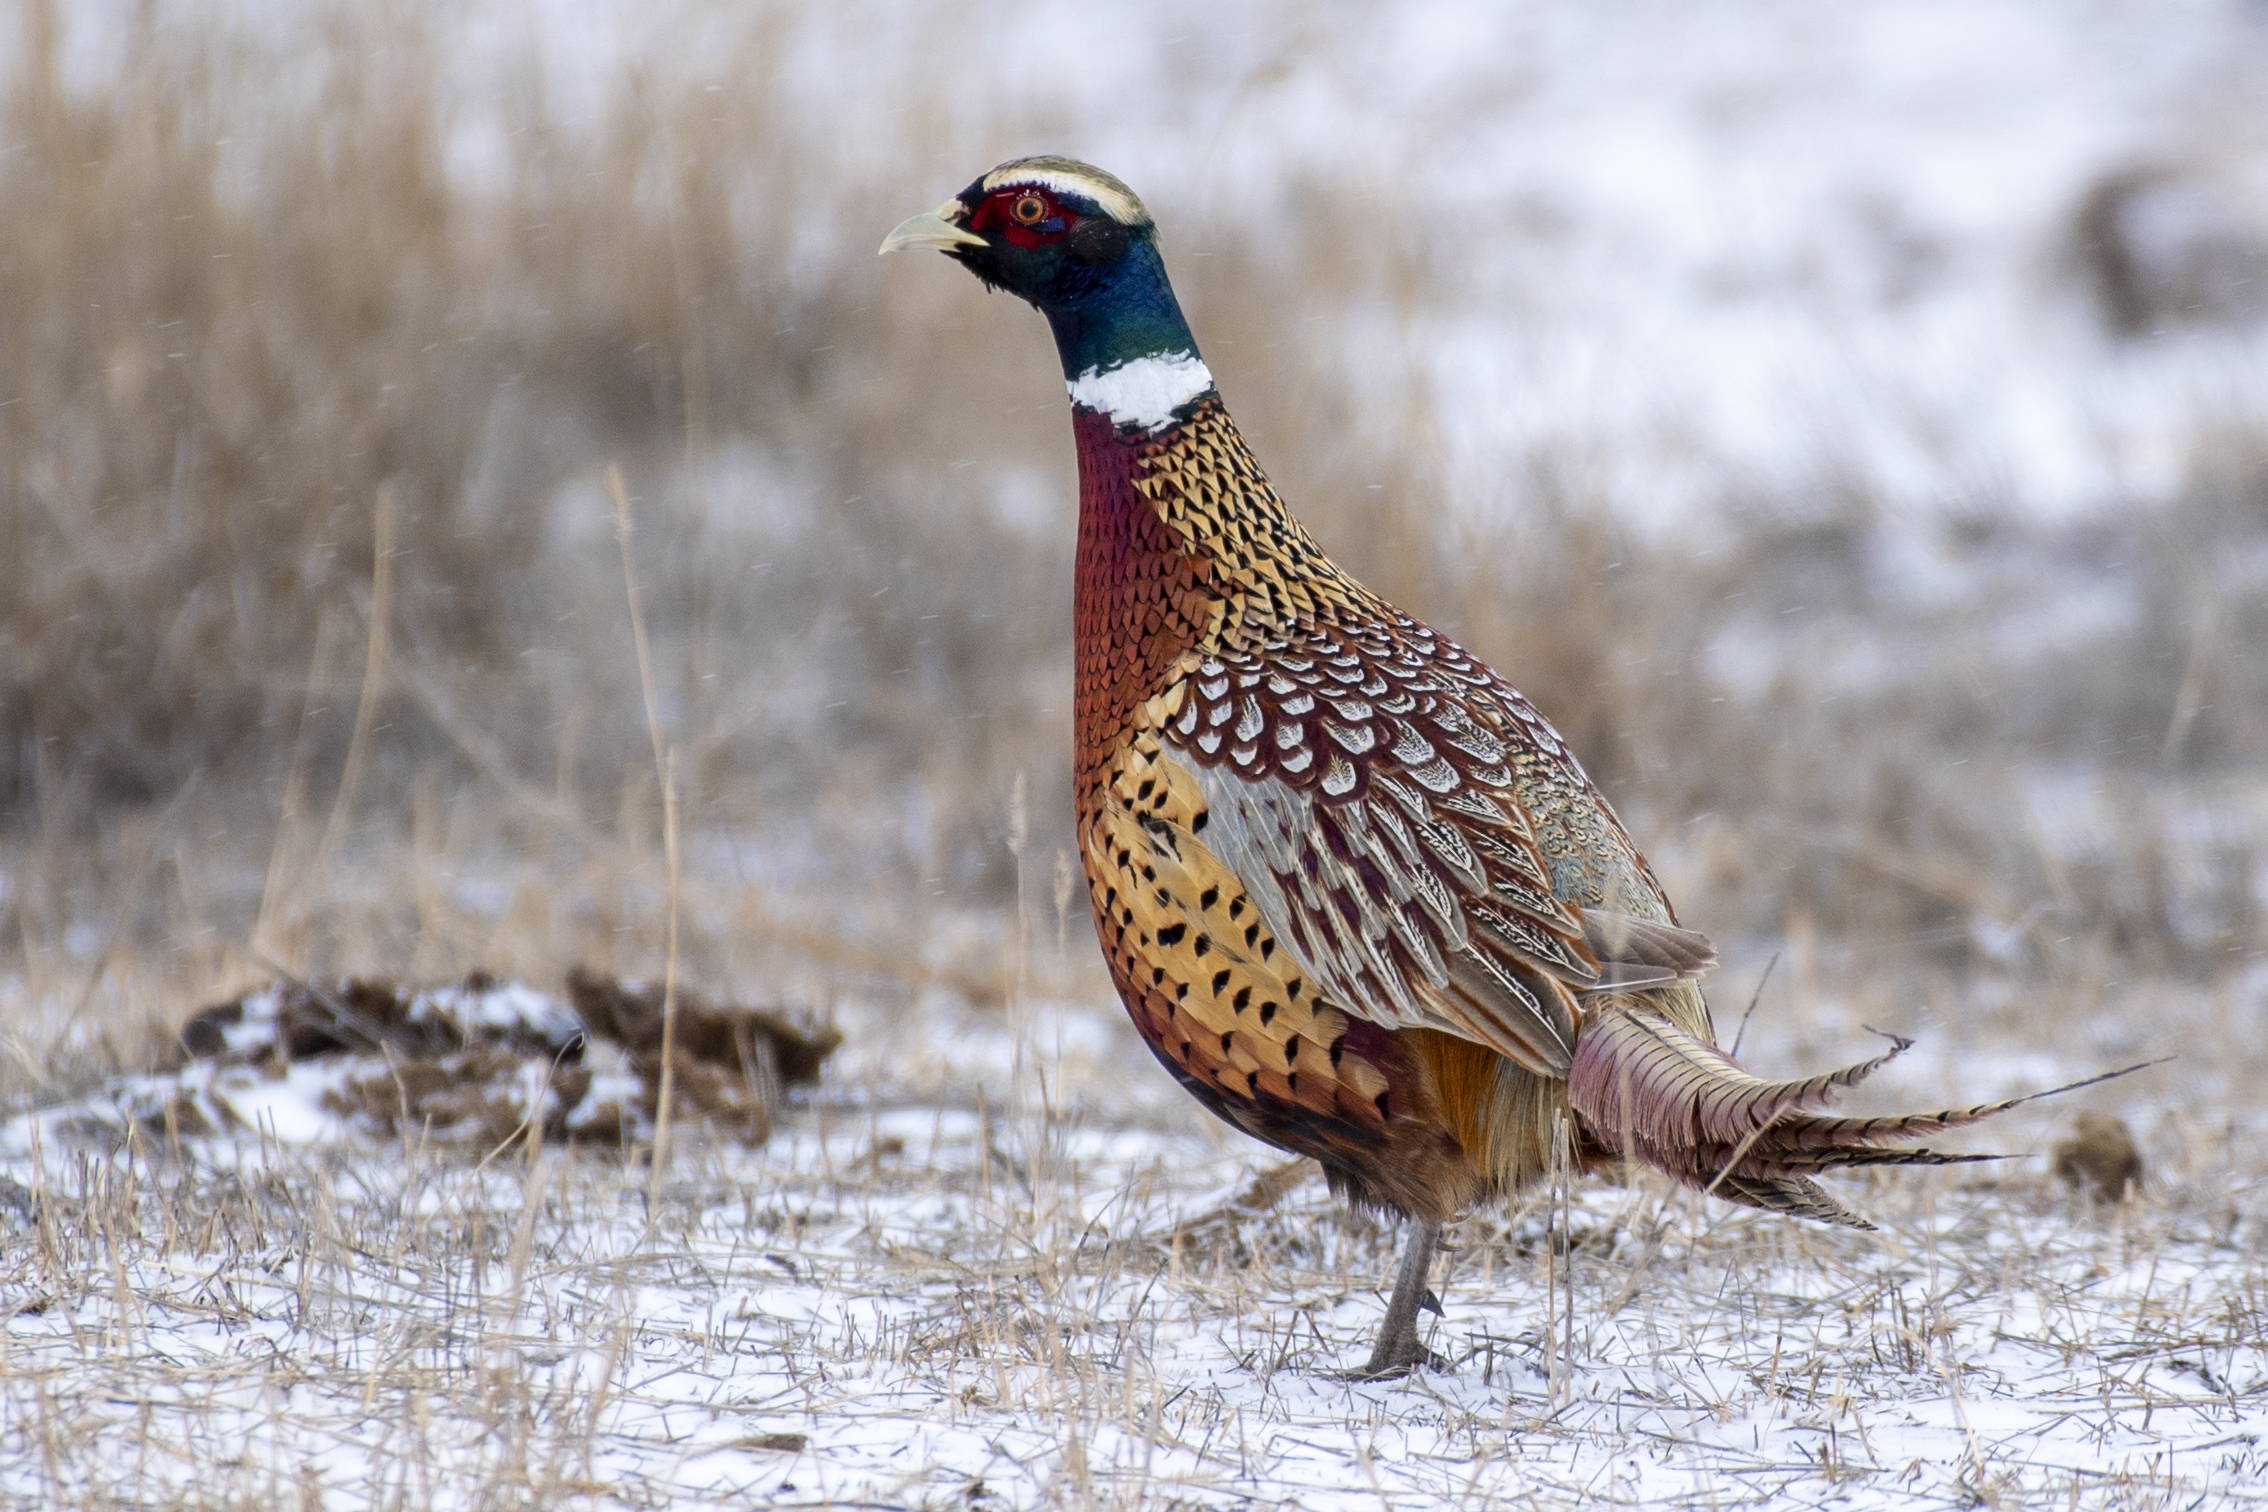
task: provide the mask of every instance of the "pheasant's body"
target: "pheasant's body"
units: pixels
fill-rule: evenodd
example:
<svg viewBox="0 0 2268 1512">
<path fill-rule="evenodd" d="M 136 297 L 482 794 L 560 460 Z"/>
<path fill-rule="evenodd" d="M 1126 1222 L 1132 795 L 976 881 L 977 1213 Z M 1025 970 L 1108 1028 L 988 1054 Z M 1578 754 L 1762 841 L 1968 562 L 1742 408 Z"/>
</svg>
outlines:
<svg viewBox="0 0 2268 1512">
<path fill-rule="evenodd" d="M 1204 397 L 1179 424 L 1125 433 L 1104 413 L 1074 410 L 1081 476 L 1075 707 L 1079 836 L 1103 946 L 1122 999 L 1156 1054 L 1207 1107 L 1256 1136 L 1319 1161 L 1359 1199 L 1436 1220 L 1542 1174 L 1574 1042 L 1574 1005 L 1562 982 L 1596 979 L 1570 900 L 1673 922 L 1651 874 L 1549 725 L 1485 666 L 1364 589 L 1326 557 L 1278 501 L 1216 396 Z M 1516 1036 L 1464 1001 L 1459 979 L 1474 976 L 1527 1011 Z M 1708 1021 L 1697 991 L 1678 985 L 1662 1006 L 1705 1037 Z"/>
<path fill-rule="evenodd" d="M 1396 1370 L 1426 1358 L 1413 1329 L 1433 1240 L 1445 1220 L 1542 1177 L 1561 1126 L 1579 1163 L 1630 1158 L 1734 1200 L 1835 1222 L 1861 1223 L 1810 1177 L 1836 1165 L 1959 1160 L 1897 1142 L 1997 1111 L 1993 1106 L 1869 1121 L 1815 1111 L 1880 1061 L 1803 1082 L 1760 1081 L 1718 1051 L 1697 979 L 1715 960 L 1705 938 L 1678 927 L 1668 899 L 1608 805 L 1546 720 L 1494 671 L 1338 569 L 1286 510 L 1235 430 L 1173 299 L 1146 210 L 1115 178 L 1061 158 L 1006 163 L 884 244 L 936 246 L 1049 316 L 1071 394 L 1081 487 L 1076 602 L 1075 778 L 1080 842 L 1100 939 L 1124 1005 L 1157 1058 L 1212 1112 L 1261 1139 L 1320 1161 L 1337 1188 L 1418 1223 L 1371 1369 Z"/>
</svg>

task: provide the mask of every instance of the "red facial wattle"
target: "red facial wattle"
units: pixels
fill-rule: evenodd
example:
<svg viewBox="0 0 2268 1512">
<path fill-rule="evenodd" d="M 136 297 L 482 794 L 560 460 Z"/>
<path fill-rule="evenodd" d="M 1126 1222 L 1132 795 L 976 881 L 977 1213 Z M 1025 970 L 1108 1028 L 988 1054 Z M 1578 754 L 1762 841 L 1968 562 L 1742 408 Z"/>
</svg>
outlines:
<svg viewBox="0 0 2268 1512">
<path fill-rule="evenodd" d="M 970 229 L 986 236 L 998 231 L 1012 246 L 1027 250 L 1060 241 L 1080 219 L 1050 197 L 1030 187 L 1012 187 L 990 194 L 977 208 L 968 221 Z"/>
</svg>

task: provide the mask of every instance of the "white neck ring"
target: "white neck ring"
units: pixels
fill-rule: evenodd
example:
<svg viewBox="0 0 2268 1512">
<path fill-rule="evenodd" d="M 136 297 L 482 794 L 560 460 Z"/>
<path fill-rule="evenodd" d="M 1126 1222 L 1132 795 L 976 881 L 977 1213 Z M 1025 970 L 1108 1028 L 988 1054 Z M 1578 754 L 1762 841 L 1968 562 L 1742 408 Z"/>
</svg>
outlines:
<svg viewBox="0 0 2268 1512">
<path fill-rule="evenodd" d="M 1107 370 L 1092 367 L 1065 385 L 1073 403 L 1083 409 L 1108 415 L 1116 425 L 1156 431 L 1170 422 L 1176 410 L 1215 386 L 1207 366 L 1192 352 L 1146 355 Z"/>
</svg>

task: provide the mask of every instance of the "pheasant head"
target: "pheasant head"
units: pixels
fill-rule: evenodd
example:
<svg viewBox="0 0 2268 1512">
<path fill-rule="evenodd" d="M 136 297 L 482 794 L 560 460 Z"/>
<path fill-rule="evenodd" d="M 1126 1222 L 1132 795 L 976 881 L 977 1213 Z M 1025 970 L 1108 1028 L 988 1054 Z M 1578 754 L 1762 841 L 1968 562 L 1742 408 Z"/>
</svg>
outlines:
<svg viewBox="0 0 2268 1512">
<path fill-rule="evenodd" d="M 1050 322 L 1074 404 L 1110 415 L 1119 423 L 1154 429 L 1213 386 L 1168 280 L 1153 220 L 1131 189 L 1101 169 L 1063 157 L 1041 156 L 1010 161 L 985 174 L 934 211 L 910 217 L 891 232 L 880 250 L 929 247 L 955 259 L 989 286 L 1031 302 Z"/>
</svg>

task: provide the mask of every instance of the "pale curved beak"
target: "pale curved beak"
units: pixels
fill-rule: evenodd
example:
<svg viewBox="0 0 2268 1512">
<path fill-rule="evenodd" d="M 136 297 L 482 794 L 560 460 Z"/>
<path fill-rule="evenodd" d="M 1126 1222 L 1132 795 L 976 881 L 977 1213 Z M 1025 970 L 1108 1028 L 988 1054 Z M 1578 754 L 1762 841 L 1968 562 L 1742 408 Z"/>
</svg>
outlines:
<svg viewBox="0 0 2268 1512">
<path fill-rule="evenodd" d="M 983 237 L 952 223 L 951 217 L 962 213 L 963 208 L 958 200 L 950 200 L 933 211 L 917 214 L 901 222 L 884 240 L 879 249 L 882 254 L 904 249 L 926 247 L 942 250 L 964 245 L 987 246 Z"/>
</svg>

